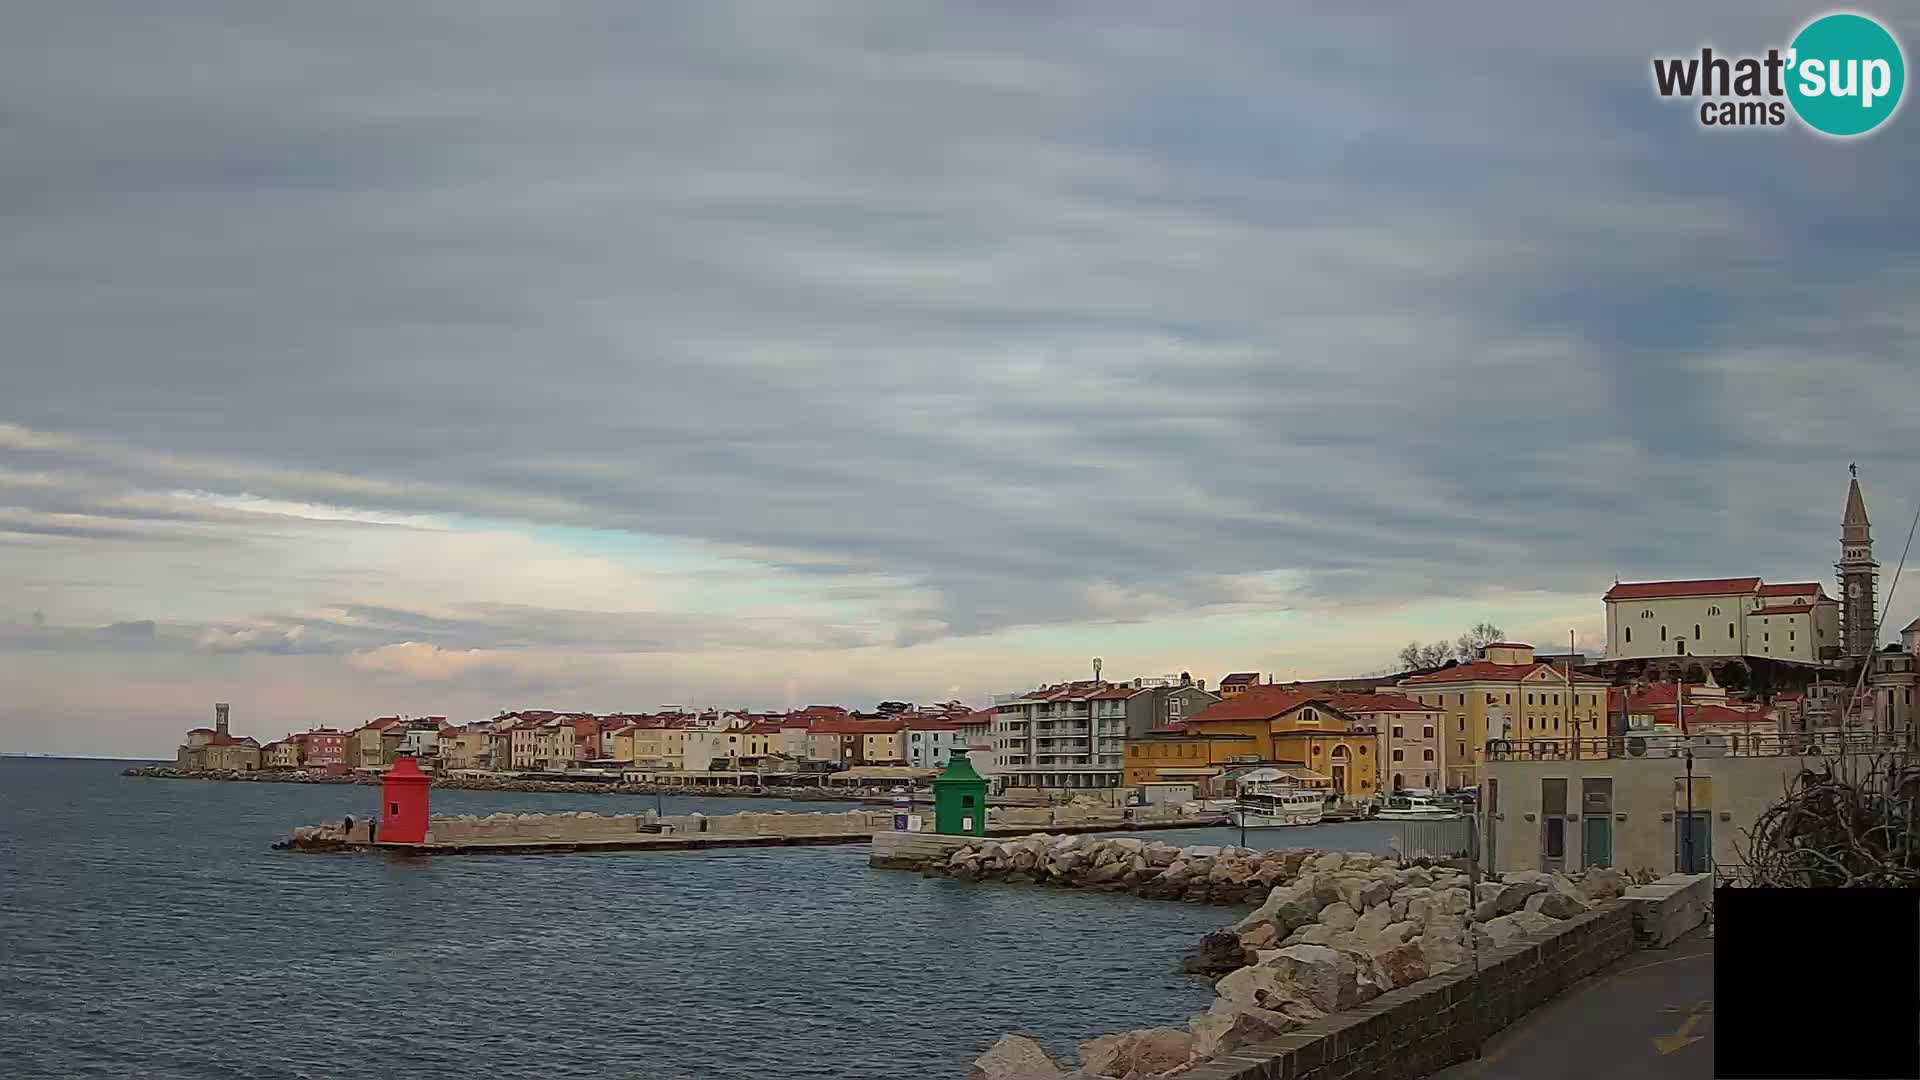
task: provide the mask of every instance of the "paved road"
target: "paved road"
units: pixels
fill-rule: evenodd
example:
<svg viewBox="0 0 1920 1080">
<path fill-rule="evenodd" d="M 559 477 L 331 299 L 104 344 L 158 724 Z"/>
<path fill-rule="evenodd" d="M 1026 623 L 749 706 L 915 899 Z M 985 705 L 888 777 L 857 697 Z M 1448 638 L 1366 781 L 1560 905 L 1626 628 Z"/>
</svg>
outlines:
<svg viewBox="0 0 1920 1080">
<path fill-rule="evenodd" d="M 1432 1080 L 1527 1080 L 1547 1076 L 1559 1080 L 1621 1080 L 1705 1080 L 1712 1076 L 1713 939 L 1701 928 L 1681 937 L 1669 949 L 1637 951 L 1571 988 L 1557 999 L 1532 1012 L 1491 1040 L 1480 1057 L 1434 1074 Z"/>
</svg>

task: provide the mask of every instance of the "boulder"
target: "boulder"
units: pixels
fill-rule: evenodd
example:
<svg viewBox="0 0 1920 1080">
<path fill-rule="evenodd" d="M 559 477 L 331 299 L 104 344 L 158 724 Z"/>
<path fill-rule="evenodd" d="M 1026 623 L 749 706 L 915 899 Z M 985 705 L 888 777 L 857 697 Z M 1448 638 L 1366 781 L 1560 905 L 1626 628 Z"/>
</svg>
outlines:
<svg viewBox="0 0 1920 1080">
<path fill-rule="evenodd" d="M 1619 871 L 1611 868 L 1590 868 L 1583 876 L 1579 886 L 1584 898 L 1590 901 L 1596 901 L 1616 898 L 1623 895 L 1627 887 L 1626 877 Z"/>
<path fill-rule="evenodd" d="M 1142 854 L 1146 847 L 1146 842 L 1138 838 L 1125 837 L 1112 839 L 1105 842 L 1113 849 L 1130 856 Z"/>
<path fill-rule="evenodd" d="M 1367 870 L 1376 866 L 1378 862 L 1377 858 L 1373 854 L 1365 852 L 1346 852 L 1344 858 L 1342 869 L 1353 870 Z"/>
<path fill-rule="evenodd" d="M 1185 1030 L 1168 1027 L 1156 1027 L 1103 1037 L 1080 1044 L 1081 1070 L 1094 1076 L 1113 1077 L 1159 1074 L 1186 1064 L 1192 1055 L 1195 1037 Z"/>
<path fill-rule="evenodd" d="M 1437 974 L 1455 967 L 1469 963 L 1472 955 L 1464 931 L 1448 928 L 1428 931 L 1416 940 L 1425 961 L 1429 974 Z"/>
<path fill-rule="evenodd" d="M 1279 956 L 1276 951 L 1270 955 L 1263 952 L 1261 963 L 1240 969 L 1219 980 L 1215 985 L 1217 998 L 1233 1007 L 1265 1010 L 1280 1013 L 1303 1024 L 1322 1018 L 1327 1014 L 1311 1000 L 1305 990 L 1291 981 L 1274 963 Z"/>
<path fill-rule="evenodd" d="M 1503 945 L 1522 935 L 1539 932 L 1557 925 L 1558 920 L 1536 913 L 1523 910 L 1497 917 L 1480 925 L 1476 930 L 1484 939 L 1493 945 Z"/>
<path fill-rule="evenodd" d="M 1164 868 L 1169 866 L 1179 859 L 1179 849 L 1163 843 L 1156 842 L 1148 845 L 1143 851 L 1149 866 Z"/>
<path fill-rule="evenodd" d="M 1128 873 L 1130 868 L 1126 863 L 1116 861 L 1107 863 L 1096 868 L 1086 875 L 1086 881 L 1090 884 L 1107 884 L 1117 881 Z"/>
<path fill-rule="evenodd" d="M 1182 972 L 1212 976 L 1224 975 L 1252 962 L 1239 936 L 1229 930 L 1211 932 L 1203 937 L 1193 952 L 1182 960 Z"/>
<path fill-rule="evenodd" d="M 1392 893 L 1389 883 L 1364 876 L 1343 876 L 1337 880 L 1337 897 L 1353 908 L 1356 914 L 1363 913 L 1373 905 L 1388 902 Z"/>
<path fill-rule="evenodd" d="M 1388 925 L 1393 921 L 1390 905 L 1386 903 L 1376 903 L 1359 916 L 1352 928 L 1356 936 L 1364 940 L 1374 938 Z"/>
<path fill-rule="evenodd" d="M 1286 938 L 1284 944 L 1314 944 L 1334 946 L 1342 946 L 1357 942 L 1357 938 L 1349 931 L 1335 928 L 1324 924 L 1315 923 L 1302 927 Z"/>
<path fill-rule="evenodd" d="M 1207 1012 L 1195 1017 L 1189 1024 L 1194 1040 L 1192 1054 L 1197 1059 L 1204 1059 L 1235 1050 L 1247 1045 L 1284 1034 L 1300 1022 L 1282 1013 L 1260 1008 L 1238 1005 L 1224 999 L 1216 999 Z"/>
<path fill-rule="evenodd" d="M 1411 867 L 1398 872 L 1398 879 L 1402 885 L 1414 888 L 1420 888 L 1432 886 L 1434 879 L 1434 875 L 1429 869 L 1422 867 Z"/>
<path fill-rule="evenodd" d="M 1505 915 L 1522 909 L 1529 897 L 1548 890 L 1551 884 L 1548 880 L 1531 878 L 1504 884 L 1495 901 L 1498 915 Z"/>
<path fill-rule="evenodd" d="M 1521 910 L 1527 913 L 1534 913 L 1558 920 L 1569 918 L 1589 910 L 1589 906 L 1585 901 L 1553 889 L 1550 889 L 1530 896 Z"/>
<path fill-rule="evenodd" d="M 1311 861 L 1310 868 L 1316 872 L 1331 872 L 1340 870 L 1345 862 L 1346 856 L 1341 852 L 1328 851 L 1320 854 Z"/>
<path fill-rule="evenodd" d="M 1004 1036 L 974 1061 L 968 1080 L 1050 1080 L 1062 1076 L 1062 1071 L 1037 1042 L 1024 1036 L 1008 1034 Z"/>
<path fill-rule="evenodd" d="M 1353 956 L 1332 947 L 1309 944 L 1297 944 L 1282 948 L 1271 962 L 1263 962 L 1262 967 L 1270 967 L 1299 988 L 1313 1005 L 1329 1013 L 1352 1007 L 1365 999 L 1359 985 L 1359 966 Z"/>
<path fill-rule="evenodd" d="M 1265 948 L 1277 943 L 1280 938 L 1279 929 L 1273 922 L 1264 920 L 1238 932 L 1237 937 L 1242 947 L 1249 950 Z"/>
<path fill-rule="evenodd" d="M 1342 903 L 1336 903 L 1328 906 L 1321 911 L 1317 920 L 1319 924 L 1341 931 L 1349 931 L 1354 930 L 1361 916 L 1349 905 Z"/>
<path fill-rule="evenodd" d="M 1368 938 L 1369 945 L 1376 953 L 1387 947 L 1397 946 L 1411 940 L 1421 929 L 1419 925 L 1410 921 L 1390 923 L 1380 931 Z"/>
<path fill-rule="evenodd" d="M 1465 916 L 1471 908 L 1470 893 L 1464 888 L 1447 888 L 1437 891 L 1434 895 L 1435 910 L 1441 913 Z"/>
<path fill-rule="evenodd" d="M 1375 965 L 1386 977 L 1393 988 L 1403 987 L 1426 978 L 1428 974 L 1427 959 L 1420 945 L 1408 942 L 1374 954 Z"/>
<path fill-rule="evenodd" d="M 1430 914 L 1436 910 L 1432 890 L 1425 888 L 1414 888 L 1395 894 L 1394 903 L 1399 909 L 1400 918 L 1421 925 L 1426 923 Z"/>
</svg>

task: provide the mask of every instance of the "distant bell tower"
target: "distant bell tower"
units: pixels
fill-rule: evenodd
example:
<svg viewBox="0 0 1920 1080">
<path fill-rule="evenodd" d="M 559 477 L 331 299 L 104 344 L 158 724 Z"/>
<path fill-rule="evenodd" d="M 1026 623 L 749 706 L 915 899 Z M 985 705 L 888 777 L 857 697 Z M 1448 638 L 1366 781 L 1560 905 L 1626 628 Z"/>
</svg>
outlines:
<svg viewBox="0 0 1920 1080">
<path fill-rule="evenodd" d="M 215 703 L 215 731 L 217 736 L 221 738 L 229 738 L 229 719 L 230 707 L 228 703 Z"/>
<path fill-rule="evenodd" d="M 1857 477 L 1857 463 L 1849 466 L 1851 476 L 1842 525 L 1842 557 L 1836 565 L 1841 596 L 1841 634 L 1844 654 L 1851 658 L 1866 657 L 1875 651 L 1877 630 L 1876 608 L 1877 564 L 1873 559 L 1871 529 Z"/>
</svg>

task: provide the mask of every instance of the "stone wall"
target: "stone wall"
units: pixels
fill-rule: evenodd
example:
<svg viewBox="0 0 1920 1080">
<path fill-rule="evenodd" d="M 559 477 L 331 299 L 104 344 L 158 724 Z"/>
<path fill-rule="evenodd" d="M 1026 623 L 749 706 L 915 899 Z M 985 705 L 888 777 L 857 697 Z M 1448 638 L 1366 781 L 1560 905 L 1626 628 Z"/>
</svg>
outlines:
<svg viewBox="0 0 1920 1080">
<path fill-rule="evenodd" d="M 1464 966 L 1384 994 L 1359 1007 L 1328 1016 L 1275 1039 L 1244 1046 L 1182 1073 L 1182 1080 L 1383 1080 L 1421 1077 L 1468 1058 L 1487 1038 L 1581 979 L 1635 949 L 1632 911 L 1623 903 L 1612 901 L 1544 932 L 1522 936 L 1481 953 L 1477 972 Z"/>
<path fill-rule="evenodd" d="M 658 824 L 677 836 L 707 835 L 716 837 L 858 835 L 892 827 L 890 812 L 857 810 L 844 813 L 743 813 L 716 816 L 678 815 L 659 817 L 653 814 L 601 815 L 588 812 L 557 814 L 497 814 L 485 816 L 435 816 L 429 823 L 430 841 L 437 844 L 556 842 L 583 842 L 623 840 L 653 831 L 648 827 Z"/>
</svg>

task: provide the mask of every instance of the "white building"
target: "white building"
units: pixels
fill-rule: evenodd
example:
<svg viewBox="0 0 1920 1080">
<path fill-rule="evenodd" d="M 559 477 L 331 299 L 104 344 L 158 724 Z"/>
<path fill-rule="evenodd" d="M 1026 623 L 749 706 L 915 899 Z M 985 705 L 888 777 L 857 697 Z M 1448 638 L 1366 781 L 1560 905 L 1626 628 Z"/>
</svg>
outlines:
<svg viewBox="0 0 1920 1080">
<path fill-rule="evenodd" d="M 905 729 L 901 734 L 906 761 L 910 767 L 928 769 L 942 768 L 950 759 L 955 748 L 969 748 L 977 744 L 966 726 L 962 722 L 923 717 L 907 718 Z"/>
<path fill-rule="evenodd" d="M 1121 785 L 1127 728 L 1127 700 L 1138 691 L 1094 680 L 1043 687 L 1029 693 L 996 696 L 992 735 L 996 770 L 1009 787 L 1032 787 L 1044 789 L 1111 788 Z"/>
<path fill-rule="evenodd" d="M 1811 664 L 1827 661 L 1841 644 L 1839 604 L 1817 583 L 1766 585 L 1757 577 L 1628 583 L 1616 583 L 1605 595 L 1609 659 L 1648 659 L 1680 656 L 1765 658 Z"/>
</svg>

